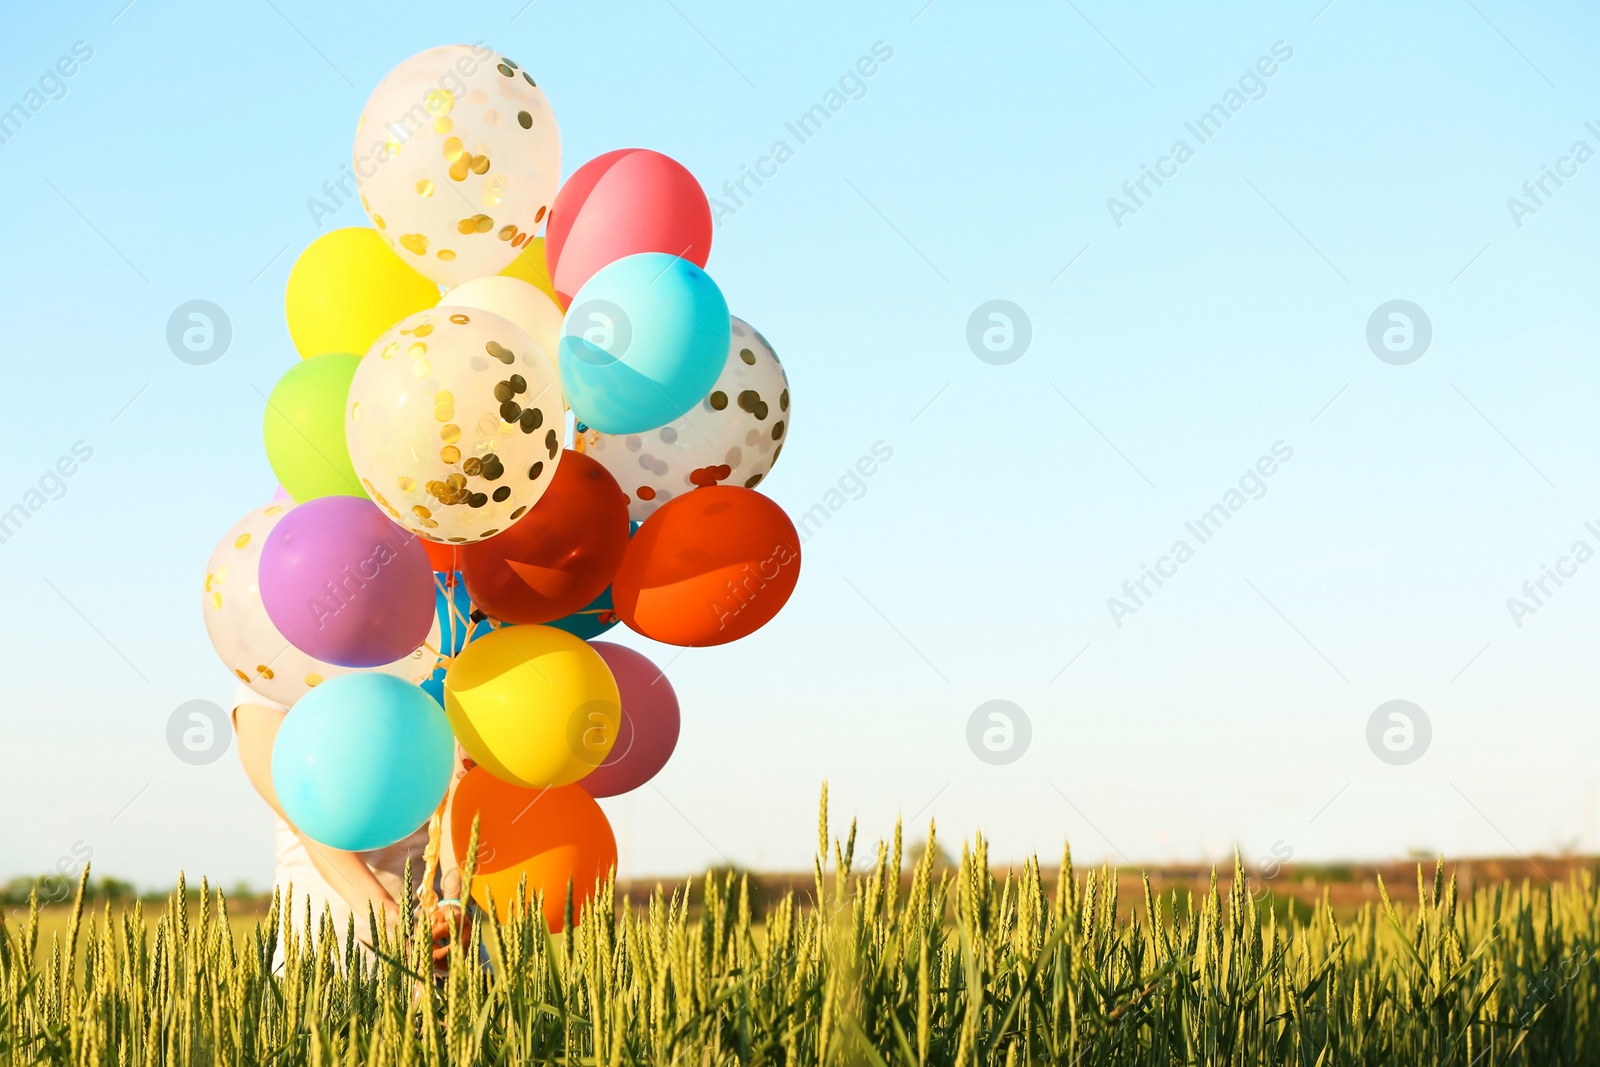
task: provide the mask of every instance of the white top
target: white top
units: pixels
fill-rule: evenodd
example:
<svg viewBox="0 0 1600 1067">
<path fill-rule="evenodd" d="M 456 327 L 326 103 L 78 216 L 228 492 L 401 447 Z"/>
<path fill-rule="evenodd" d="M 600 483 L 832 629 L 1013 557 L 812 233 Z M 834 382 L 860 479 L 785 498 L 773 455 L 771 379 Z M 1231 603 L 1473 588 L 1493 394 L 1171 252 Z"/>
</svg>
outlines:
<svg viewBox="0 0 1600 1067">
<path fill-rule="evenodd" d="M 291 917 L 295 927 L 303 932 L 308 901 L 311 910 L 313 939 L 319 930 L 324 907 L 331 912 L 337 937 L 343 941 L 353 909 L 342 894 L 328 882 L 311 861 L 306 842 L 284 819 L 274 815 L 274 889 L 282 895 L 287 919 Z M 357 853 L 394 900 L 403 900 L 406 860 L 410 858 L 413 882 L 420 891 L 428 833 L 426 824 L 402 841 L 379 850 Z M 285 706 L 267 699 L 241 683 L 235 693 L 234 708 L 247 704 L 288 712 Z M 368 916 L 364 913 L 355 915 L 358 938 L 370 937 L 367 928 Z"/>
</svg>

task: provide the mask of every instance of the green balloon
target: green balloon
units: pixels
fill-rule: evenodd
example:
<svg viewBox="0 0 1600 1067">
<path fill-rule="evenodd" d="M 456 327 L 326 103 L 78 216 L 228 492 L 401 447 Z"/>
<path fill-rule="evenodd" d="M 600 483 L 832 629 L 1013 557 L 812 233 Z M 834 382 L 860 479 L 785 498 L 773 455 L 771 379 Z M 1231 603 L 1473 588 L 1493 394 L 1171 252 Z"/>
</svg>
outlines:
<svg viewBox="0 0 1600 1067">
<path fill-rule="evenodd" d="M 329 353 L 305 359 L 286 373 L 273 388 L 264 418 L 263 431 L 268 460 L 281 486 L 297 503 L 332 495 L 367 497 L 350 461 L 345 430 L 345 407 L 351 382 L 360 362 L 359 355 Z"/>
</svg>

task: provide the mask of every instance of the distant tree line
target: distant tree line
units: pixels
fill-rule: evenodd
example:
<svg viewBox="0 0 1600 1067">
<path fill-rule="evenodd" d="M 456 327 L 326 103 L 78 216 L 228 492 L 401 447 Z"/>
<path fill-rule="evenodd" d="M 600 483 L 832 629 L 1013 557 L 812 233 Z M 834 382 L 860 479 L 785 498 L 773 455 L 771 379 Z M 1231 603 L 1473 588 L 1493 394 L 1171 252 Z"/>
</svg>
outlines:
<svg viewBox="0 0 1600 1067">
<path fill-rule="evenodd" d="M 77 890 L 77 876 L 52 872 L 41 876 L 17 876 L 0 884 L 0 907 L 28 906 L 32 894 L 37 891 L 40 906 L 71 903 Z M 130 903 L 139 899 L 165 901 L 173 891 L 169 888 L 142 892 L 131 882 L 108 876 L 90 879 L 86 887 L 86 900 L 96 903 Z M 241 882 L 228 891 L 228 897 L 236 900 L 254 897 L 258 892 Z M 198 899 L 201 888 L 197 884 L 187 886 L 187 896 Z"/>
</svg>

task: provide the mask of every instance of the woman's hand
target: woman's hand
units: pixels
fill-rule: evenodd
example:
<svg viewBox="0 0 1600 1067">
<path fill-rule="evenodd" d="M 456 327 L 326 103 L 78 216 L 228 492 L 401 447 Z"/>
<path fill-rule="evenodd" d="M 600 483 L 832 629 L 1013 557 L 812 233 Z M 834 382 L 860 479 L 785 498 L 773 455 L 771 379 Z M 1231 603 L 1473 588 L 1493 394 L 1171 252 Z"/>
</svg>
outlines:
<svg viewBox="0 0 1600 1067">
<path fill-rule="evenodd" d="M 435 906 L 432 915 L 432 957 L 435 968 L 447 964 L 452 936 L 452 925 L 461 943 L 466 944 L 471 938 L 471 919 L 459 903 L 447 901 Z"/>
</svg>

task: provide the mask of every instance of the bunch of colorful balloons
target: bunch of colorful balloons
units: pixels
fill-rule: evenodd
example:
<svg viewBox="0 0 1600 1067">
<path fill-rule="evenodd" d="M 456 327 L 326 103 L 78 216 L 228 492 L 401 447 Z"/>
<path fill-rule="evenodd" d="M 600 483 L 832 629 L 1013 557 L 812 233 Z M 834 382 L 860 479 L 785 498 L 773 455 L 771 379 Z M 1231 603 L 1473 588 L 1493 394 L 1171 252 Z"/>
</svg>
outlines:
<svg viewBox="0 0 1600 1067">
<path fill-rule="evenodd" d="M 636 790 L 664 766 L 678 739 L 678 701 L 661 671 L 637 651 L 595 639 L 619 622 L 663 644 L 709 647 L 742 638 L 771 620 L 792 594 L 800 566 L 799 536 L 781 508 L 755 490 L 781 454 L 791 412 L 786 376 L 770 343 L 730 311 L 705 267 L 713 235 L 709 202 L 691 173 L 666 155 L 638 148 L 609 152 L 580 167 L 561 187 L 558 126 L 543 91 L 519 64 L 482 46 L 445 46 L 406 59 L 379 83 L 358 122 L 352 164 L 372 226 L 330 231 L 303 251 L 287 280 L 288 331 L 302 359 L 272 389 L 263 421 L 266 453 L 283 491 L 227 531 L 212 556 L 205 581 L 205 625 L 221 658 L 248 687 L 290 708 L 273 748 L 273 781 L 282 809 L 301 832 L 331 847 L 360 851 L 384 847 L 414 833 L 446 803 L 458 744 L 474 765 L 454 790 L 449 824 L 458 850 L 478 819 L 481 844 L 473 895 L 506 908 L 523 878 L 558 927 L 568 889 L 581 904 L 617 859 L 613 833 L 594 799 Z"/>
</svg>

